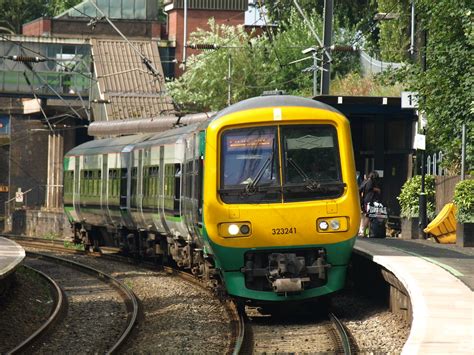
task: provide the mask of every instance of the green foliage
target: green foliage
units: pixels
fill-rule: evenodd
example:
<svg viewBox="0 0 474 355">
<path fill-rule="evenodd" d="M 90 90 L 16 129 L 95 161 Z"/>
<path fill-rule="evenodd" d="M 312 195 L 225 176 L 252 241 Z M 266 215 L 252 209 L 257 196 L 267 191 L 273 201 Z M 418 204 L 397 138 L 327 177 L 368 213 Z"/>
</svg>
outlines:
<svg viewBox="0 0 474 355">
<path fill-rule="evenodd" d="M 16 33 L 21 33 L 22 25 L 44 15 L 47 9 L 47 3 L 43 0 L 0 0 L 0 22 L 1 26 L 6 27 L 12 30 Z"/>
<path fill-rule="evenodd" d="M 397 62 L 407 61 L 408 57 L 408 50 L 410 46 L 410 6 L 411 0 L 377 0 L 378 8 L 378 13 L 394 13 L 398 14 L 398 19 L 385 20 L 379 21 L 378 25 L 379 31 L 379 38 L 378 45 L 380 49 L 380 57 L 382 61 Z"/>
<path fill-rule="evenodd" d="M 333 12 L 335 21 L 340 23 L 346 28 L 353 28 L 356 26 L 365 25 L 373 15 L 375 6 L 367 0 L 338 0 L 333 3 L 334 8 Z M 269 13 L 271 20 L 278 23 L 288 21 L 291 11 L 289 10 L 297 8 L 296 7 L 293 0 L 260 0 L 259 2 L 264 3 Z M 324 10 L 324 0 L 298 0 L 298 3 L 304 12 L 309 13 L 315 10 L 317 14 L 322 15 Z"/>
<path fill-rule="evenodd" d="M 458 222 L 463 223 L 474 223 L 474 180 L 463 180 L 456 184 L 454 194 L 453 201 L 456 207 L 456 213 Z"/>
<path fill-rule="evenodd" d="M 81 2 L 81 0 L 47 0 L 49 1 L 41 0 L 0 0 L 0 26 L 8 28 L 12 30 L 16 33 L 21 33 L 22 25 L 43 16 L 47 16 L 52 17 Z"/>
<path fill-rule="evenodd" d="M 338 77 L 333 80 L 331 84 L 331 94 L 334 95 L 368 96 L 400 96 L 401 91 L 403 90 L 403 86 L 399 82 L 389 83 L 382 81 L 378 76 L 370 77 L 371 76 L 363 77 L 355 71 L 343 77 Z"/>
<path fill-rule="evenodd" d="M 169 91 L 177 103 L 183 105 L 185 109 L 191 111 L 218 110 L 226 106 L 228 89 L 228 64 L 230 55 L 232 64 L 231 79 L 231 103 L 259 95 L 266 90 L 283 90 L 290 94 L 305 96 L 312 96 L 313 80 L 312 72 L 302 70 L 313 65 L 312 56 L 301 54 L 302 50 L 315 45 L 315 40 L 311 32 L 297 12 L 293 10 L 285 21 L 281 23 L 278 30 L 257 37 L 253 34 L 248 34 L 243 27 L 234 27 L 223 25 L 216 25 L 212 19 L 209 23 L 210 31 L 200 30 L 191 34 L 190 43 L 207 43 L 220 45 L 220 49 L 212 51 L 205 51 L 189 57 L 185 73 L 178 79 L 167 84 Z M 357 57 L 346 53 L 335 53 L 333 57 L 332 71 L 334 75 L 343 75 L 357 67 Z M 348 44 L 354 36 L 352 32 L 340 29 L 335 32 L 335 44 Z M 314 11 L 308 16 L 317 32 L 322 32 L 322 19 Z M 291 63 L 306 57 L 310 57 L 303 61 Z"/>
<path fill-rule="evenodd" d="M 217 25 L 213 19 L 209 20 L 210 31 L 199 30 L 191 35 L 190 43 L 205 43 L 216 44 L 225 48 L 212 51 L 204 51 L 199 54 L 188 56 L 186 70 L 182 76 L 177 80 L 167 83 L 168 88 L 175 101 L 192 111 L 217 110 L 226 106 L 227 97 L 229 56 L 231 63 L 231 102 L 235 102 L 247 97 L 254 96 L 260 93 L 264 89 L 257 86 L 267 84 L 264 75 L 272 64 L 266 57 L 270 49 L 265 42 L 253 38 L 244 30 L 243 26 L 235 27 L 223 25 Z"/>
<path fill-rule="evenodd" d="M 421 176 L 417 175 L 407 180 L 402 187 L 400 194 L 397 198 L 399 201 L 401 209 L 401 217 L 413 218 L 419 216 L 419 198 L 421 191 Z M 434 177 L 430 175 L 425 175 L 425 192 L 427 196 L 427 216 L 430 218 L 434 218 L 435 214 L 435 182 Z"/>
<path fill-rule="evenodd" d="M 67 10 L 80 3 L 83 0 L 49 0 L 47 3 L 47 14 L 50 16 L 55 16 L 60 14 L 66 10 Z"/>
<path fill-rule="evenodd" d="M 67 249 L 71 249 L 79 251 L 85 251 L 84 246 L 83 244 L 73 243 L 68 241 L 64 241 L 63 246 Z"/>
<path fill-rule="evenodd" d="M 430 146 L 443 151 L 445 159 L 443 165 L 453 174 L 460 174 L 461 146 L 461 133 L 462 123 L 465 122 L 467 127 L 467 142 L 474 142 L 474 121 L 472 117 L 474 113 L 474 62 L 473 58 L 474 30 L 474 14 L 471 9 L 473 1 L 463 0 L 456 1 L 446 0 L 418 0 L 416 4 L 418 13 L 423 27 L 427 30 L 426 65 L 424 72 L 419 64 L 407 70 L 409 81 L 410 89 L 420 93 L 420 109 L 426 112 L 428 120 L 427 139 Z M 474 144 L 467 144 L 466 163 L 467 171 L 474 170 Z"/>
</svg>

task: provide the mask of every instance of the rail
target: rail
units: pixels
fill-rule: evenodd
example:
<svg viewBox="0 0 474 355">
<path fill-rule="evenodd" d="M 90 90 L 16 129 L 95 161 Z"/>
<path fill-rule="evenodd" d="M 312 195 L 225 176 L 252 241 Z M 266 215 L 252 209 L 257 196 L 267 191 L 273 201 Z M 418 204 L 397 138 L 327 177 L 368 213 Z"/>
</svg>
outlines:
<svg viewBox="0 0 474 355">
<path fill-rule="evenodd" d="M 52 279 L 41 271 L 35 269 L 25 265 L 24 267 L 31 270 L 47 281 L 51 285 L 51 289 L 55 292 L 52 292 L 55 304 L 54 308 L 49 317 L 38 330 L 13 349 L 7 352 L 6 354 L 14 354 L 24 352 L 47 331 L 56 323 L 61 315 L 65 311 L 66 303 L 62 291 L 59 285 Z"/>
<path fill-rule="evenodd" d="M 342 323 L 333 313 L 329 313 L 329 316 L 338 334 L 342 344 L 343 350 L 345 355 L 351 355 L 352 353 L 352 349 L 351 345 L 350 336 L 346 330 Z"/>
</svg>

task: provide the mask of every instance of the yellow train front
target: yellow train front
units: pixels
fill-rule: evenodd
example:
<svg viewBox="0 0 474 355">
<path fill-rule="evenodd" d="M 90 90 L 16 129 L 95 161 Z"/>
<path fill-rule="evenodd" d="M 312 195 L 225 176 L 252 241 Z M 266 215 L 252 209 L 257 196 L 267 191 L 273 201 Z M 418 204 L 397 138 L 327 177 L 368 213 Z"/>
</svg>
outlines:
<svg viewBox="0 0 474 355">
<path fill-rule="evenodd" d="M 331 107 L 313 100 L 289 96 L 272 95 L 245 100 L 222 111 L 206 127 L 203 190 L 203 238 L 206 251 L 210 253 L 230 295 L 261 301 L 276 301 L 299 300 L 322 296 L 338 290 L 344 286 L 346 271 L 360 220 L 359 201 L 349 123 L 343 115 Z"/>
</svg>

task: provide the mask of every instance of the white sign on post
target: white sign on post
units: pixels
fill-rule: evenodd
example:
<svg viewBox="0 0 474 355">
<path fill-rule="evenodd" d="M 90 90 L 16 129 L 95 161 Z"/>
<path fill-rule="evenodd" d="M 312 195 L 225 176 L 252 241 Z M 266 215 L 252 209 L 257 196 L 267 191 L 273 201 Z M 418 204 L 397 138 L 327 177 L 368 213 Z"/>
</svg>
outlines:
<svg viewBox="0 0 474 355">
<path fill-rule="evenodd" d="M 17 192 L 15 194 L 15 202 L 19 203 L 23 203 L 24 199 L 23 201 L 23 191 L 22 193 L 21 188 L 19 188 Z"/>
<path fill-rule="evenodd" d="M 401 91 L 401 108 L 417 108 L 418 106 L 418 92 L 405 91 Z"/>
<path fill-rule="evenodd" d="M 420 134 L 415 134 L 413 149 L 425 150 L 426 148 L 426 135 Z"/>
</svg>

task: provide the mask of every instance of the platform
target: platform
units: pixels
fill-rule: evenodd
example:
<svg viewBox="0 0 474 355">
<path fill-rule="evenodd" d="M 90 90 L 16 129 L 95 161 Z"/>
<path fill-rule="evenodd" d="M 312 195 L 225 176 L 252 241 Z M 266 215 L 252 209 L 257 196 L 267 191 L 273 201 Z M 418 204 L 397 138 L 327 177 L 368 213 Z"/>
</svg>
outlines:
<svg viewBox="0 0 474 355">
<path fill-rule="evenodd" d="M 4 237 L 0 237 L 0 281 L 8 276 L 16 270 L 16 269 L 22 262 L 25 257 L 25 250 L 19 245 L 13 241 Z"/>
<path fill-rule="evenodd" d="M 412 304 L 413 318 L 410 334 L 402 352 L 404 354 L 474 354 L 474 248 L 462 248 L 455 245 L 437 244 L 431 241 L 423 240 L 403 240 L 396 238 L 378 239 L 358 238 L 355 245 L 355 252 L 371 259 L 394 274 L 407 290 Z"/>
</svg>

